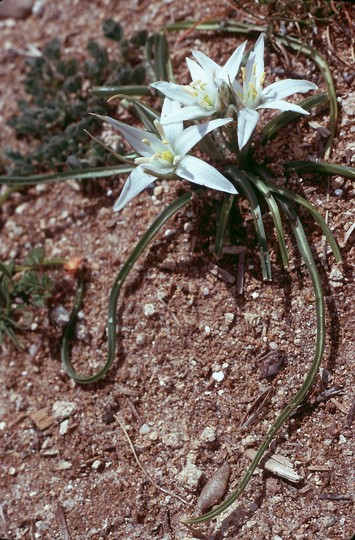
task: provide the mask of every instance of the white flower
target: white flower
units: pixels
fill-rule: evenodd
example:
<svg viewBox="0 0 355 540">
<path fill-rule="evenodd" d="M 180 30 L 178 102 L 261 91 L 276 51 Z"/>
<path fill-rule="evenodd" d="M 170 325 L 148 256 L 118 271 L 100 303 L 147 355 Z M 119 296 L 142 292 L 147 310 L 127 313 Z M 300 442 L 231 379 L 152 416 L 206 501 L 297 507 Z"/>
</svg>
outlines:
<svg viewBox="0 0 355 540">
<path fill-rule="evenodd" d="M 208 117 L 216 113 L 222 113 L 229 104 L 229 87 L 239 71 L 246 43 L 246 42 L 238 47 L 223 67 L 222 67 L 201 52 L 197 51 L 191 51 L 197 62 L 188 58 L 186 60 L 191 75 L 192 81 L 189 85 L 180 85 L 162 81 L 151 84 L 151 86 L 157 89 L 163 94 L 169 98 L 180 102 L 184 107 L 174 115 L 169 116 L 169 121 L 182 121 Z"/>
<path fill-rule="evenodd" d="M 127 125 L 110 117 L 96 115 L 118 129 L 141 157 L 134 159 L 137 166 L 129 176 L 117 201 L 114 206 L 114 211 L 119 211 L 134 197 L 142 191 L 158 177 L 175 175 L 200 185 L 232 194 L 238 193 L 232 183 L 213 167 L 202 160 L 187 154 L 204 136 L 212 130 L 228 123 L 233 119 L 218 119 L 202 124 L 191 126 L 184 130 L 182 121 L 168 124 L 163 127 L 159 120 L 153 121 L 159 136 L 141 129 Z M 165 98 L 162 109 L 161 120 L 180 110 L 180 103 Z"/>
<path fill-rule="evenodd" d="M 287 79 L 273 83 L 263 90 L 263 85 L 265 77 L 264 64 L 264 34 L 261 34 L 248 58 L 245 68 L 242 68 L 243 82 L 242 86 L 236 81 L 233 82 L 233 87 L 237 97 L 238 110 L 238 145 L 240 150 L 247 144 L 257 124 L 259 117 L 257 110 L 266 108 L 277 109 L 284 111 L 293 111 L 302 114 L 310 114 L 298 105 L 287 102 L 283 99 L 295 93 L 306 92 L 319 88 L 314 83 L 304 80 Z"/>
</svg>

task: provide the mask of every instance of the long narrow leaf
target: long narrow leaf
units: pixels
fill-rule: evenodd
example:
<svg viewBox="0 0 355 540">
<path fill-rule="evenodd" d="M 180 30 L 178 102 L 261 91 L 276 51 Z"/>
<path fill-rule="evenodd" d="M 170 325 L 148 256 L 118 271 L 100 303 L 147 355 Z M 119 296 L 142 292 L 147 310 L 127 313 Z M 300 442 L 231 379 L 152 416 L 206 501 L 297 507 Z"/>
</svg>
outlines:
<svg viewBox="0 0 355 540">
<path fill-rule="evenodd" d="M 330 135 L 326 144 L 325 155 L 325 159 L 329 158 L 334 138 L 338 114 L 338 108 L 335 87 L 331 71 L 327 62 L 321 53 L 295 38 L 282 36 L 281 34 L 276 34 L 275 37 L 278 42 L 295 51 L 304 54 L 309 57 L 312 58 L 324 76 L 325 81 L 329 98 L 330 108 Z"/>
<path fill-rule="evenodd" d="M 183 21 L 171 24 L 166 26 L 165 30 L 169 31 L 186 30 L 193 28 L 197 30 L 207 31 L 208 30 L 246 34 L 253 33 L 260 33 L 268 31 L 268 25 L 257 25 L 245 23 L 240 23 L 229 21 L 225 22 L 225 21 L 211 19 L 207 22 L 191 21 Z"/>
<path fill-rule="evenodd" d="M 126 94 L 132 96 L 149 96 L 152 94 L 151 90 L 149 86 L 141 85 L 135 85 L 133 86 L 126 85 L 122 86 L 98 86 L 94 87 L 90 90 L 93 95 L 97 95 L 105 98 L 109 98 L 119 94 Z"/>
<path fill-rule="evenodd" d="M 223 201 L 218 223 L 214 250 L 214 254 L 216 258 L 220 258 L 222 249 L 225 241 L 227 230 L 230 220 L 230 214 L 235 196 L 226 194 Z"/>
<path fill-rule="evenodd" d="M 342 257 L 337 243 L 327 224 L 324 219 L 317 210 L 314 205 L 304 198 L 285 187 L 276 185 L 267 181 L 269 177 L 263 167 L 257 166 L 256 169 L 264 178 L 265 184 L 268 186 L 272 193 L 288 199 L 302 206 L 309 211 L 313 218 L 321 228 L 323 234 L 326 238 L 331 248 L 337 263 L 342 262 Z"/>
<path fill-rule="evenodd" d="M 256 233 L 259 246 L 263 279 L 266 280 L 271 280 L 272 276 L 270 259 L 270 255 L 268 247 L 267 239 L 263 222 L 262 217 L 261 209 L 252 186 L 244 173 L 234 166 L 229 166 L 224 169 L 225 173 L 231 176 L 234 181 L 237 185 L 239 191 L 242 192 L 247 199 L 249 203 L 254 223 Z"/>
<path fill-rule="evenodd" d="M 262 129 L 260 134 L 261 140 L 264 143 L 273 138 L 277 133 L 281 129 L 287 124 L 300 118 L 300 114 L 290 111 L 286 111 L 279 114 L 268 122 L 265 125 Z M 314 107 L 327 103 L 329 101 L 328 94 L 324 92 L 314 95 L 303 100 L 298 103 L 301 107 L 308 111 Z"/>
<path fill-rule="evenodd" d="M 77 180 L 109 177 L 132 172 L 133 167 L 126 165 L 114 165 L 116 166 L 100 167 L 94 167 L 82 169 L 77 169 L 60 173 L 43 174 L 39 175 L 23 176 L 0 176 L 0 184 L 15 185 L 23 186 L 44 183 L 60 182 L 73 179 L 77 179 Z"/>
<path fill-rule="evenodd" d="M 204 522 L 214 518 L 230 507 L 239 496 L 243 493 L 260 461 L 266 451 L 280 429 L 293 412 L 305 398 L 312 386 L 319 369 L 323 355 L 325 342 L 325 321 L 324 298 L 320 279 L 312 253 L 299 218 L 287 199 L 280 200 L 280 204 L 284 207 L 289 216 L 289 220 L 299 248 L 302 257 L 310 274 L 315 294 L 317 330 L 316 343 L 314 358 L 306 377 L 300 389 L 294 397 L 283 410 L 269 430 L 257 452 L 251 464 L 243 476 L 237 489 L 221 504 L 205 514 L 186 520 L 185 523 L 191 525 Z"/>
<path fill-rule="evenodd" d="M 277 203 L 274 198 L 269 187 L 260 179 L 254 175 L 248 172 L 246 174 L 250 180 L 256 187 L 264 197 L 266 202 L 267 203 L 273 219 L 278 241 L 281 256 L 284 268 L 286 269 L 289 265 L 289 262 L 283 227 L 279 209 Z"/>
<path fill-rule="evenodd" d="M 337 175 L 345 177 L 352 179 L 355 179 L 355 168 L 347 166 L 321 162 L 316 162 L 300 160 L 293 161 L 284 163 L 284 167 L 288 170 L 300 171 L 307 172 L 314 172 L 319 174 L 332 175 Z"/>
<path fill-rule="evenodd" d="M 115 280 L 110 295 L 108 313 L 108 352 L 107 359 L 103 367 L 93 375 L 89 376 L 78 374 L 72 364 L 69 353 L 69 347 L 74 331 L 78 313 L 81 308 L 84 290 L 82 277 L 79 278 L 78 287 L 74 302 L 74 306 L 67 326 L 64 333 L 61 346 L 61 356 L 63 368 L 69 376 L 76 382 L 82 384 L 89 384 L 95 382 L 104 377 L 114 361 L 116 346 L 117 305 L 120 292 L 123 284 L 138 258 L 144 250 L 154 238 L 163 226 L 176 212 L 189 203 L 193 194 L 189 192 L 178 198 L 166 208 L 147 230 L 137 244 L 122 267 Z"/>
</svg>

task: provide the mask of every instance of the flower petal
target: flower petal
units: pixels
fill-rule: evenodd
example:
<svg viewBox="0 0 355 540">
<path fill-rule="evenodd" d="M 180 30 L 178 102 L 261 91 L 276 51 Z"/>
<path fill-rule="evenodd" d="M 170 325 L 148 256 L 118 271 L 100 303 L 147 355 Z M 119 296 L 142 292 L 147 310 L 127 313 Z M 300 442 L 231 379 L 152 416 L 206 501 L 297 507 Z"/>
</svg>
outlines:
<svg viewBox="0 0 355 540">
<path fill-rule="evenodd" d="M 228 83 L 233 82 L 239 71 L 247 41 L 246 41 L 238 47 L 231 56 L 223 67 L 218 74 L 218 78 L 223 80 Z"/>
<path fill-rule="evenodd" d="M 180 138 L 176 141 L 174 149 L 176 154 L 183 156 L 194 146 L 207 134 L 211 131 L 226 124 L 231 122 L 233 118 L 224 118 L 220 119 L 217 119 L 197 125 L 191 126 L 184 130 Z"/>
<path fill-rule="evenodd" d="M 176 121 L 171 123 L 170 119 L 171 115 L 180 113 L 181 107 L 179 102 L 168 99 L 170 98 L 165 98 L 163 103 L 160 121 L 162 125 L 167 139 L 171 145 L 174 145 L 174 142 L 179 139 L 183 131 L 183 121 L 174 120 Z"/>
<path fill-rule="evenodd" d="M 255 73 L 255 78 L 258 80 L 262 79 L 264 75 L 264 41 L 265 35 L 262 33 L 257 40 L 254 47 L 254 63 L 256 64 Z"/>
<path fill-rule="evenodd" d="M 257 106 L 256 109 L 277 109 L 283 111 L 289 111 L 296 112 L 300 114 L 308 115 L 311 114 L 300 106 L 283 100 L 273 100 L 275 101 L 271 101 L 264 103 L 263 103 Z"/>
<path fill-rule="evenodd" d="M 176 167 L 175 172 L 180 177 L 200 185 L 217 190 L 226 192 L 232 194 L 237 194 L 237 191 L 231 182 L 224 177 L 218 170 L 202 160 L 193 156 L 184 156 Z"/>
<path fill-rule="evenodd" d="M 221 67 L 217 63 L 207 56 L 201 52 L 193 49 L 192 53 L 194 57 L 198 62 L 202 68 L 209 78 L 210 79 L 214 79 L 218 74 L 218 73 L 221 69 Z"/>
<path fill-rule="evenodd" d="M 114 206 L 114 211 L 119 211 L 132 199 L 154 181 L 156 180 L 156 178 L 144 172 L 141 165 L 133 170 L 127 180 L 117 201 Z"/>
<path fill-rule="evenodd" d="M 101 116 L 102 119 L 111 125 L 121 133 L 127 140 L 136 151 L 141 155 L 145 157 L 151 156 L 155 152 L 148 145 L 142 142 L 145 138 L 152 146 L 156 145 L 161 146 L 161 141 L 155 135 L 148 132 L 144 130 L 127 125 L 110 117 L 106 116 Z"/>
<path fill-rule="evenodd" d="M 156 89 L 164 95 L 172 100 L 179 101 L 183 105 L 193 105 L 196 101 L 196 97 L 192 93 L 192 88 L 191 93 L 183 86 L 174 83 L 170 83 L 163 81 L 159 81 L 151 84 L 150 86 Z"/>
<path fill-rule="evenodd" d="M 259 117 L 259 113 L 252 109 L 247 108 L 241 109 L 238 113 L 238 126 L 237 130 L 238 138 L 238 145 L 240 150 L 246 145 L 250 138 L 257 124 Z"/>
<path fill-rule="evenodd" d="M 186 62 L 191 75 L 192 81 L 200 81 L 204 83 L 210 83 L 212 78 L 211 77 L 199 64 L 192 60 L 188 58 L 186 58 Z"/>
<path fill-rule="evenodd" d="M 317 85 L 309 81 L 305 80 L 289 79 L 278 81 L 271 84 L 262 91 L 261 96 L 261 102 L 265 103 L 269 101 L 281 100 L 295 93 L 300 93 L 307 92 L 311 90 L 316 90 L 318 89 Z"/>
<path fill-rule="evenodd" d="M 209 109 L 204 108 L 199 105 L 195 104 L 196 105 L 191 105 L 181 108 L 180 111 L 173 113 L 164 119 L 161 119 L 161 122 L 165 130 L 165 125 L 169 123 L 180 122 L 187 120 L 191 120 L 209 117 L 217 110 L 212 107 Z"/>
</svg>

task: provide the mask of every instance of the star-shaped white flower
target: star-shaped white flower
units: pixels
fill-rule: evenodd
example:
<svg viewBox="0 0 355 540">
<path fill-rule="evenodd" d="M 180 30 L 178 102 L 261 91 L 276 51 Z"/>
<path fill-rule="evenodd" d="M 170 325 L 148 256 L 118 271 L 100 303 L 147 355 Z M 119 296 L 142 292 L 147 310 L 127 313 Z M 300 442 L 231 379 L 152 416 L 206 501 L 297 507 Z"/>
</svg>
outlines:
<svg viewBox="0 0 355 540">
<path fill-rule="evenodd" d="M 151 86 L 157 89 L 163 94 L 169 98 L 180 102 L 183 108 L 174 115 L 169 116 L 169 121 L 179 120 L 180 121 L 205 118 L 210 116 L 216 113 L 221 114 L 229 105 L 229 87 L 231 83 L 235 78 L 239 70 L 246 44 L 246 41 L 236 49 L 223 67 L 199 51 L 191 51 L 196 61 L 187 58 L 186 61 L 191 75 L 192 81 L 189 85 L 180 85 L 162 81 L 151 84 Z"/>
<path fill-rule="evenodd" d="M 233 194 L 237 193 L 232 183 L 228 180 L 216 169 L 202 160 L 187 154 L 207 133 L 230 122 L 231 118 L 218 119 L 198 125 L 191 126 L 184 130 L 182 121 L 167 124 L 163 127 L 161 123 L 162 120 L 179 111 L 181 107 L 179 103 L 166 98 L 162 108 L 161 121 L 155 120 L 154 124 L 159 136 L 141 129 L 127 125 L 108 116 L 98 116 L 118 130 L 122 134 L 141 157 L 134 159 L 137 166 L 129 176 L 117 201 L 114 206 L 114 211 L 119 211 L 133 198 L 159 177 L 175 175 L 182 178 L 203 186 Z"/>
<path fill-rule="evenodd" d="M 318 89 L 317 85 L 311 82 L 305 80 L 287 79 L 275 82 L 263 89 L 263 85 L 265 77 L 264 64 L 264 34 L 261 34 L 248 58 L 245 68 L 241 68 L 243 77 L 243 86 L 237 81 L 233 81 L 233 87 L 237 97 L 238 110 L 238 145 L 240 150 L 247 144 L 257 124 L 259 117 L 258 110 L 267 108 L 276 109 L 283 111 L 293 111 L 302 114 L 308 115 L 310 113 L 298 105 L 287 102 L 283 99 L 295 93 L 305 92 Z"/>
</svg>

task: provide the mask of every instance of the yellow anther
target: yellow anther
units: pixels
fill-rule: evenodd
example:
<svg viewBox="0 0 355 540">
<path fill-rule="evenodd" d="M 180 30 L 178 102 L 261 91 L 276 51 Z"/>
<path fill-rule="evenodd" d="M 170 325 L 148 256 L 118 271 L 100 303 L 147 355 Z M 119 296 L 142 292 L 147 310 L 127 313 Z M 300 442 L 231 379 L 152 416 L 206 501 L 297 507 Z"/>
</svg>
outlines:
<svg viewBox="0 0 355 540">
<path fill-rule="evenodd" d="M 145 145 L 150 146 L 150 144 L 149 140 L 144 138 L 143 140 L 142 138 L 142 143 L 147 144 Z"/>
<path fill-rule="evenodd" d="M 169 162 L 169 163 L 173 164 L 174 160 L 174 156 L 171 151 L 165 151 L 161 153 L 159 157 L 164 160 Z"/>
<path fill-rule="evenodd" d="M 246 69 L 245 67 L 241 67 L 242 74 L 242 78 L 244 82 L 246 78 Z"/>
<path fill-rule="evenodd" d="M 253 70 L 252 68 L 253 74 L 254 78 L 256 75 L 256 71 L 257 65 L 255 62 L 253 65 Z"/>
<path fill-rule="evenodd" d="M 260 82 L 260 86 L 262 86 L 265 80 L 266 75 L 265 70 L 261 75 L 259 80 Z"/>
</svg>

